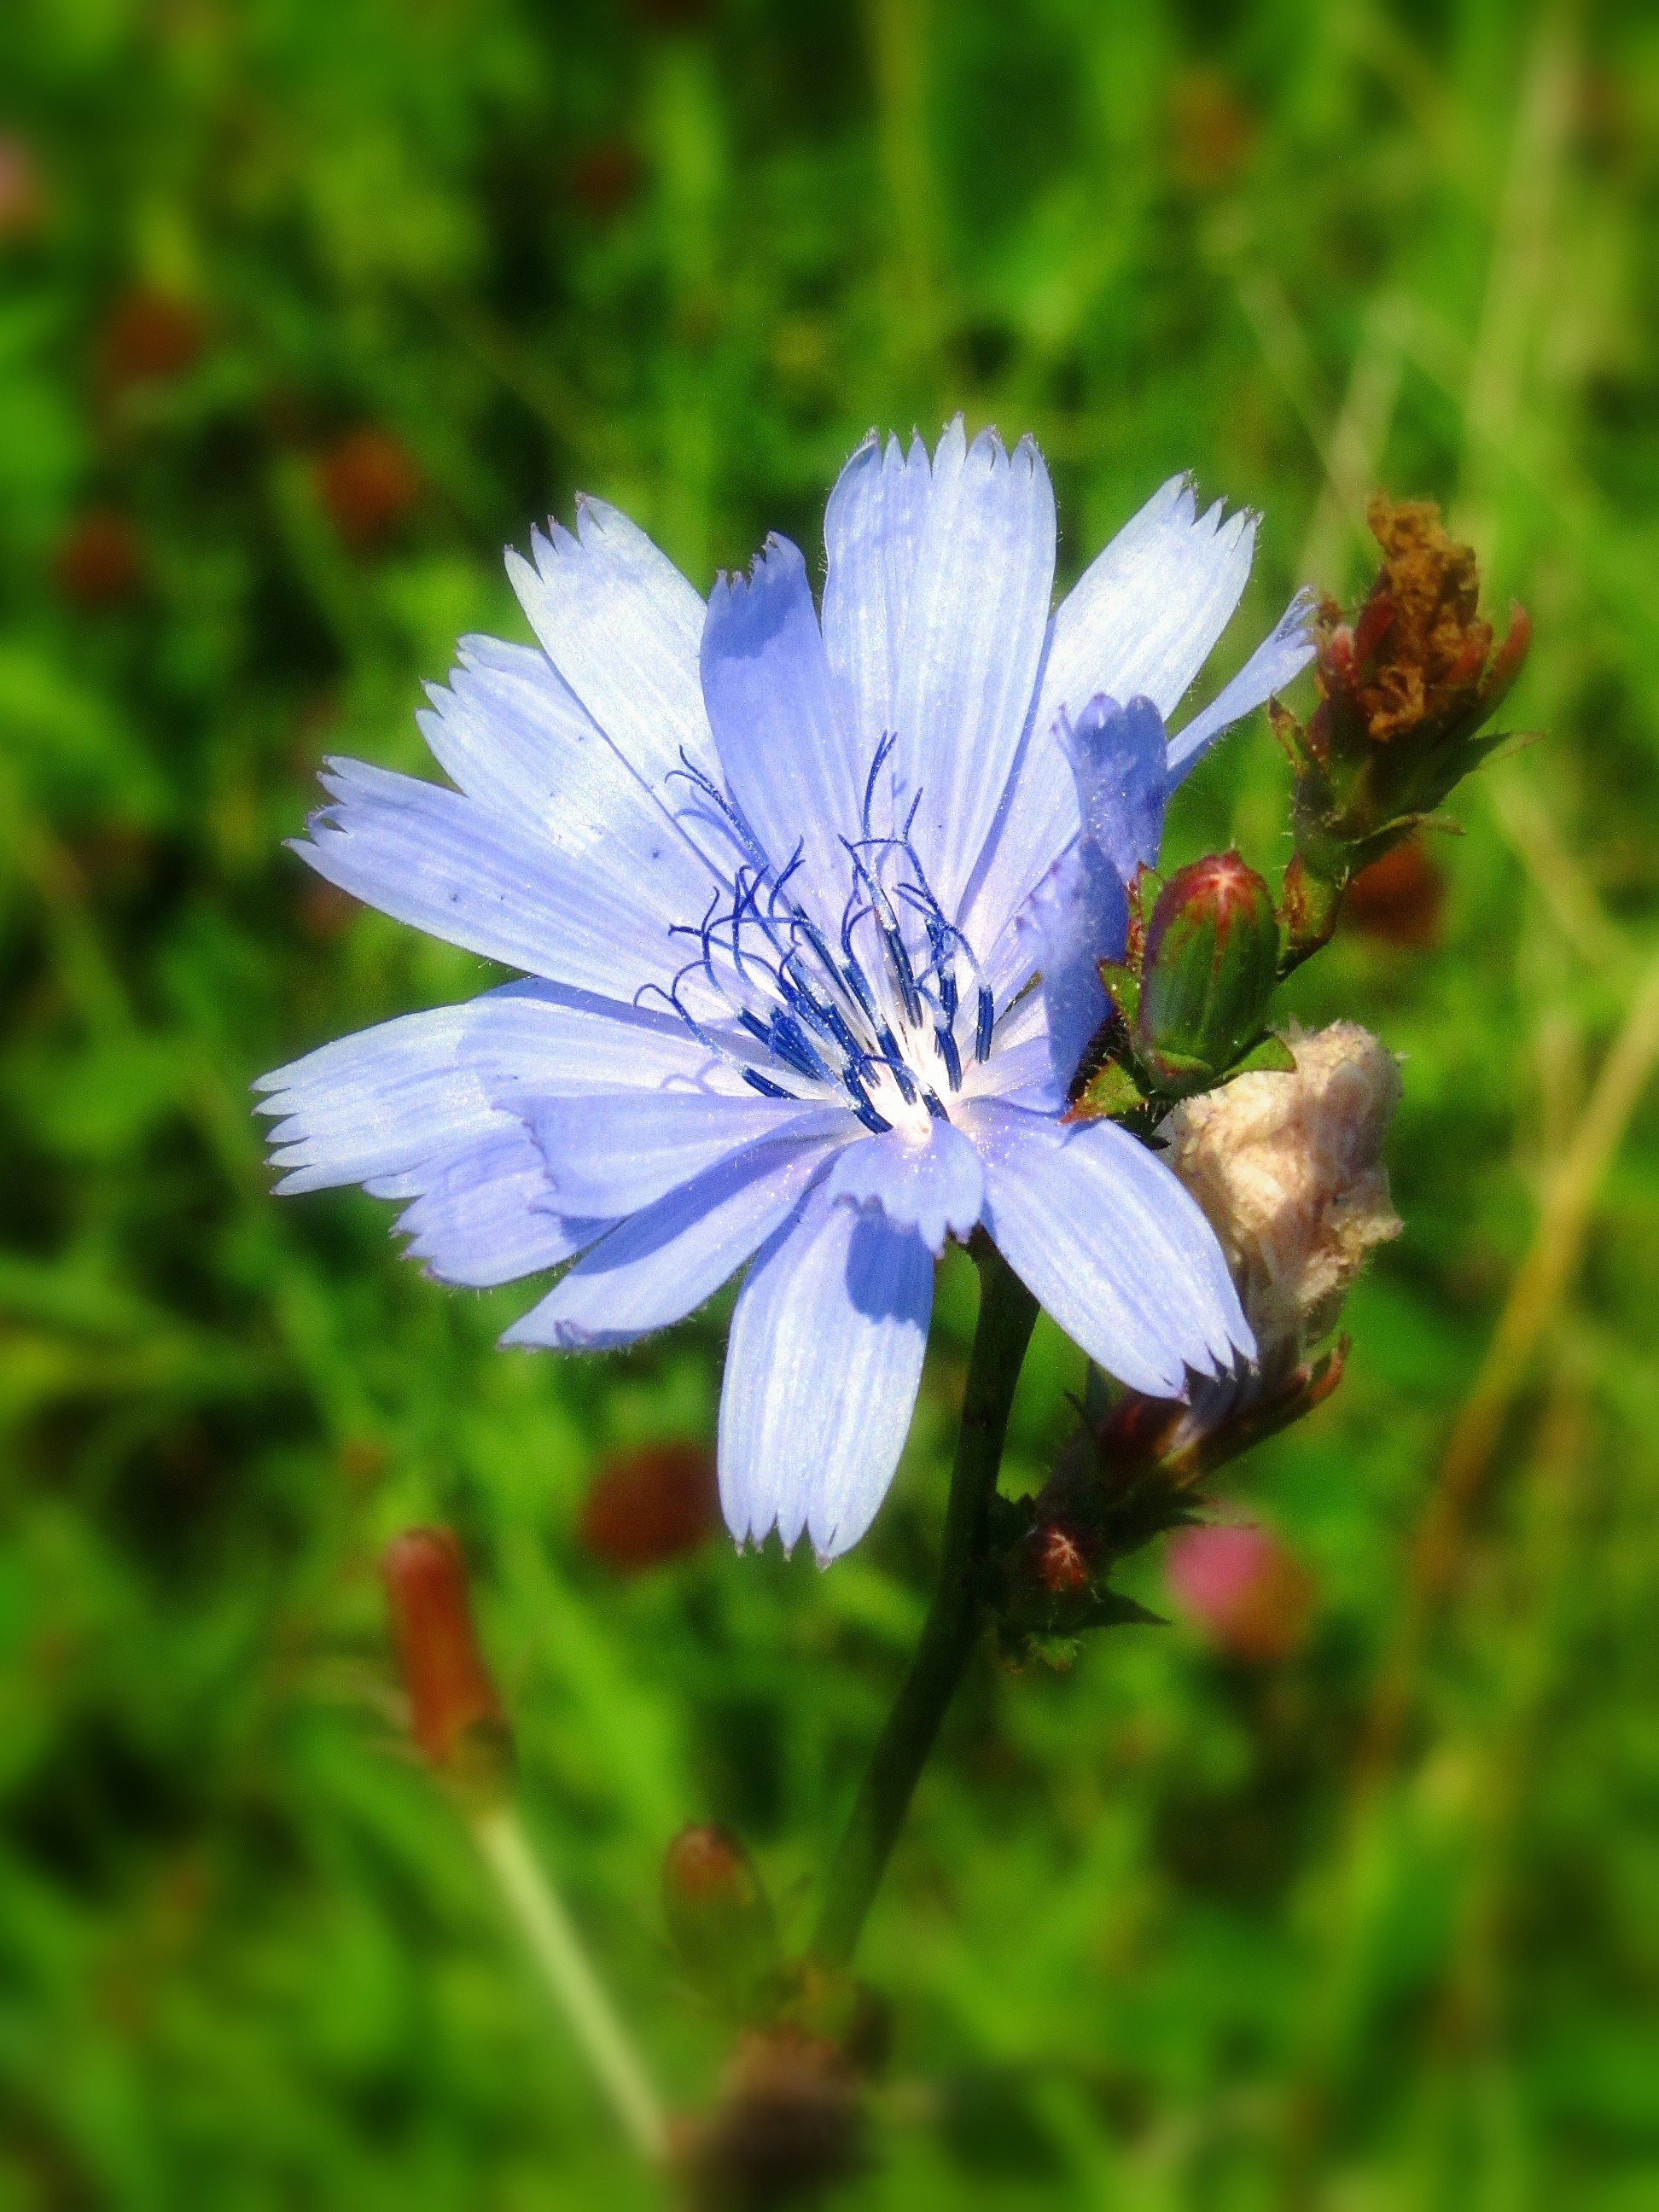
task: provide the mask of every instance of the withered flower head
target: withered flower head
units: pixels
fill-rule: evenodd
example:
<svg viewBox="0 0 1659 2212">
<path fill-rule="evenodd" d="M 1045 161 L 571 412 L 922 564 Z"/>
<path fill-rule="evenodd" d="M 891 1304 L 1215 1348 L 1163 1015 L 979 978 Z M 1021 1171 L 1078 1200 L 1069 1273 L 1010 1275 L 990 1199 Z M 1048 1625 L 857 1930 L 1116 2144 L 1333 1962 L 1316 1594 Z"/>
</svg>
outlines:
<svg viewBox="0 0 1659 2212">
<path fill-rule="evenodd" d="M 1272 1375 L 1334 1328 L 1344 1297 L 1372 1249 L 1401 1231 L 1381 1155 L 1401 1087 L 1396 1062 L 1376 1039 L 1356 1024 L 1338 1023 L 1314 1034 L 1290 1033 L 1295 1073 L 1250 1074 L 1180 1105 L 1163 1123 L 1171 1166 L 1202 1207 L 1221 1242 L 1258 1340 L 1261 1371 Z"/>
<path fill-rule="evenodd" d="M 695 2202 L 712 2212 L 766 2212 L 787 2203 L 814 2199 L 826 2188 L 855 2176 L 868 2164 L 861 2103 L 852 2068 L 836 2045 L 787 2025 L 744 2038 L 714 2112 L 690 2147 L 687 2162 Z"/>
<path fill-rule="evenodd" d="M 1449 536 L 1432 502 L 1393 502 L 1378 496 L 1370 507 L 1370 526 L 1384 554 L 1382 566 L 1356 617 L 1349 623 L 1334 601 L 1327 599 L 1317 617 L 1315 673 L 1321 702 L 1305 726 L 1280 711 L 1275 724 L 1297 769 L 1296 825 L 1298 861 L 1320 880 L 1338 881 L 1387 850 L 1436 807 L 1500 740 L 1478 734 L 1507 695 L 1522 664 L 1530 638 L 1529 618 L 1515 605 L 1504 641 L 1494 649 L 1494 628 L 1479 612 L 1480 576 L 1474 551 Z"/>
</svg>

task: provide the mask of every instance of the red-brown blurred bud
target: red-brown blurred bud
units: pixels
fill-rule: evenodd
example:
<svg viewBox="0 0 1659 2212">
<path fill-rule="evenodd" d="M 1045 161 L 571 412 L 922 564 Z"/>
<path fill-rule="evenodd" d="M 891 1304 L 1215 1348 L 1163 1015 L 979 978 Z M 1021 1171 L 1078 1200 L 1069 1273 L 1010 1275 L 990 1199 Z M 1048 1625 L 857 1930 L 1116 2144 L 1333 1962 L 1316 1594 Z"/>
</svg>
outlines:
<svg viewBox="0 0 1659 2212">
<path fill-rule="evenodd" d="M 1175 1607 L 1218 1649 L 1238 1659 L 1256 1663 L 1284 1659 L 1299 1649 L 1305 1637 L 1313 1600 L 1313 1584 L 1306 1571 L 1280 1540 L 1257 1527 L 1206 1525 L 1180 1530 L 1170 1538 L 1165 1571 Z"/>
<path fill-rule="evenodd" d="M 382 1556 L 382 1573 L 388 1596 L 398 1665 L 410 1705 L 410 1734 L 429 1764 L 471 1793 L 493 1796 L 507 1788 L 511 1769 L 511 1741 L 501 1703 L 479 1647 L 471 1613 L 464 1554 L 453 1533 L 442 1528 L 410 1530 L 388 1544 Z"/>
<path fill-rule="evenodd" d="M 419 469 L 404 447 L 385 430 L 369 425 L 343 436 L 325 452 L 318 463 L 316 478 L 319 501 L 343 543 L 354 553 L 368 553 L 384 545 L 408 518 L 423 488 Z"/>
<path fill-rule="evenodd" d="M 68 528 L 56 549 L 52 567 L 58 588 L 67 599 L 85 609 L 104 609 L 128 603 L 137 596 L 144 579 L 144 565 L 139 541 L 131 524 L 117 511 L 100 509 L 85 514 Z"/>
<path fill-rule="evenodd" d="M 1341 911 L 1345 925 L 1376 940 L 1405 950 L 1430 951 L 1440 944 L 1446 886 L 1443 873 L 1428 856 L 1420 838 L 1414 837 L 1399 844 L 1360 872 L 1348 886 Z"/>
<path fill-rule="evenodd" d="M 707 1446 L 686 1440 L 669 1440 L 612 1455 L 600 1467 L 585 1500 L 579 1524 L 580 1538 L 592 1557 L 622 1574 L 639 1572 L 697 1550 L 718 1528 L 720 1518 L 714 1457 Z"/>
<path fill-rule="evenodd" d="M 696 1988 L 725 2009 L 744 2016 L 778 1966 L 777 1929 L 772 1907 L 750 1856 L 739 1841 L 726 1830 L 712 1823 L 689 1826 L 678 1834 L 665 1852 L 663 1872 L 664 1909 L 668 1931 L 680 1964 Z"/>
<path fill-rule="evenodd" d="M 815 2201 L 824 2190 L 856 2176 L 867 2164 L 861 2099 L 851 2069 L 836 2045 L 784 2026 L 744 2038 L 732 2063 L 714 2110 L 688 2145 L 685 2163 L 695 2203 L 707 2212 L 763 2212 L 799 2201 Z"/>
<path fill-rule="evenodd" d="M 132 386 L 169 380 L 185 374 L 200 356 L 206 341 L 206 324 L 198 307 L 179 296 L 141 286 L 122 295 L 109 314 L 98 344 L 99 381 L 109 395 L 116 398 Z"/>
<path fill-rule="evenodd" d="M 28 238 L 40 228 L 45 211 L 45 198 L 40 174 L 30 149 L 23 141 L 9 133 L 0 135 L 0 243 Z"/>
<path fill-rule="evenodd" d="M 1215 191 L 1232 182 L 1247 161 L 1256 137 L 1255 119 L 1236 89 L 1218 72 L 1190 69 L 1176 77 L 1171 91 L 1170 106 L 1174 166 L 1180 181 L 1198 191 Z"/>
<path fill-rule="evenodd" d="M 575 202 L 587 214 L 601 222 L 615 216 L 635 198 L 643 178 L 643 165 L 637 151 L 626 140 L 614 138 L 594 142 L 578 153 L 570 169 L 570 188 Z"/>
</svg>

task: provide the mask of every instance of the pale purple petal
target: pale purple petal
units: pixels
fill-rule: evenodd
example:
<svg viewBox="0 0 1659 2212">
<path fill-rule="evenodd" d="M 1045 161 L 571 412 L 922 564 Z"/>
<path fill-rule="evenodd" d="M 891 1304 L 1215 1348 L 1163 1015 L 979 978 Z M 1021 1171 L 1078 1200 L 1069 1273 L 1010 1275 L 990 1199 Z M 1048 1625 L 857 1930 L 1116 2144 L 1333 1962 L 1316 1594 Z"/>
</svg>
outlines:
<svg viewBox="0 0 1659 2212">
<path fill-rule="evenodd" d="M 1213 1234 L 1198 1207 L 1168 1168 L 1127 1132 L 1107 1121 L 1065 1125 L 1000 1101 L 972 1106 L 968 1126 L 984 1162 L 987 1189 L 985 1225 L 1004 1255 L 1066 1334 L 1106 1370 L 1142 1392 L 1166 1397 L 1185 1396 L 1188 1372 L 1208 1375 L 1254 1352 L 1254 1342 Z"/>
<path fill-rule="evenodd" d="M 1090 837 L 1080 838 L 1042 880 L 1019 917 L 1020 928 L 1029 936 L 1042 976 L 1053 1081 L 1063 1095 L 1072 1082 L 1089 1044 L 1107 1018 L 1110 1003 L 1098 972 L 1101 961 L 1122 957 L 1129 915 L 1123 879 Z"/>
<path fill-rule="evenodd" d="M 933 460 L 931 495 L 922 526 L 892 712 L 896 743 L 890 766 L 891 802 L 900 824 L 920 794 L 914 835 L 933 890 L 948 915 L 957 911 L 1000 803 L 1030 708 L 1042 652 L 1054 567 L 1055 511 L 1048 472 L 1033 443 L 1024 439 L 1011 457 L 989 431 L 965 447 L 959 419 L 942 438 Z"/>
<path fill-rule="evenodd" d="M 622 1344 L 684 1318 L 714 1292 L 794 1211 L 809 1184 L 832 1156 L 837 1139 L 805 1143 L 775 1142 L 756 1146 L 726 1160 L 624 1221 L 588 1251 L 538 1306 L 507 1330 L 502 1342 L 590 1350 Z"/>
<path fill-rule="evenodd" d="M 558 1266 L 593 1242 L 610 1225 L 606 1220 L 563 1218 L 553 1211 L 553 1197 L 544 1160 L 528 1132 L 520 1126 L 471 1141 L 453 1152 L 436 1150 L 417 1168 L 393 1179 L 367 1185 L 374 1196 L 412 1199 L 395 1224 L 398 1232 L 411 1238 L 405 1256 L 423 1261 L 429 1274 L 453 1285 L 491 1287 Z"/>
<path fill-rule="evenodd" d="M 803 557 L 790 542 L 773 535 L 747 576 L 721 577 L 710 597 L 702 647 L 702 673 L 705 701 L 725 773 L 726 788 L 779 873 L 801 846 L 802 865 L 790 880 L 793 893 L 832 924 L 850 886 L 850 866 L 842 840 L 859 835 L 860 805 L 869 764 L 857 762 L 829 668 Z"/>
<path fill-rule="evenodd" d="M 431 708 L 416 718 L 434 757 L 462 792 L 510 823 L 534 832 L 586 880 L 597 878 L 619 888 L 625 899 L 657 921 L 682 921 L 702 912 L 716 875 L 672 809 L 677 794 L 655 792 L 599 728 L 542 652 L 476 635 L 464 640 L 447 687 L 427 686 Z M 724 838 L 717 847 L 717 865 L 726 860 Z"/>
<path fill-rule="evenodd" d="M 407 1015 L 333 1042 L 258 1079 L 257 1111 L 276 1120 L 269 1137 L 283 1194 L 386 1178 L 416 1168 L 441 1151 L 451 1155 L 477 1139 L 522 1128 L 510 1095 L 514 1085 L 539 1093 L 699 1083 L 710 1074 L 711 1059 L 676 1019 L 645 1011 L 572 1005 L 541 984 L 508 985 L 466 1002 Z"/>
<path fill-rule="evenodd" d="M 1152 702 L 1142 696 L 1120 707 L 1114 700 L 1097 694 L 1073 719 L 1062 714 L 1058 732 L 1073 774 L 1084 836 L 1092 841 L 1126 885 L 1133 882 L 1139 866 L 1155 864 L 1161 842 L 1169 780 L 1164 722 Z"/>
<path fill-rule="evenodd" d="M 829 499 L 823 522 L 827 569 L 823 606 L 823 632 L 827 658 L 842 691 L 847 723 L 866 768 L 883 738 L 894 729 L 903 642 L 923 525 L 933 491 L 932 460 L 920 435 L 914 437 L 908 454 L 893 437 L 884 446 L 873 430 L 845 466 Z"/>
<path fill-rule="evenodd" d="M 515 824 L 455 791 L 351 761 L 333 761 L 322 780 L 334 803 L 310 817 L 307 842 L 295 841 L 295 849 L 325 880 L 399 921 L 510 967 L 617 1001 L 630 1002 L 641 984 L 671 976 L 681 956 L 669 933 L 670 917 L 638 900 L 609 865 L 574 863 L 532 826 Z"/>
<path fill-rule="evenodd" d="M 548 1164 L 560 1208 L 569 1212 L 621 1216 L 647 1206 L 733 1153 L 775 1138 L 814 1139 L 856 1127 L 845 1107 L 765 1098 L 749 1092 L 735 1097 L 688 1088 L 571 1098 L 524 1099 L 520 1107 Z"/>
<path fill-rule="evenodd" d="M 1198 517 L 1190 479 L 1182 477 L 1167 482 L 1097 556 L 1055 612 L 1025 738 L 974 876 L 964 921 L 982 945 L 994 945 L 1032 889 L 1077 833 L 1079 819 L 1075 787 L 1055 732 L 1062 708 L 1075 716 L 1097 692 L 1121 701 L 1146 696 L 1167 720 L 1207 659 L 1238 603 L 1250 569 L 1256 518 L 1243 513 L 1224 521 L 1221 503 Z"/>
<path fill-rule="evenodd" d="M 879 1212 L 831 1201 L 822 1182 L 810 1193 L 798 1215 L 760 1252 L 738 1297 L 730 1335 L 719 1426 L 720 1488 L 727 1523 L 739 1540 L 761 1540 L 775 1524 L 787 1549 L 806 1530 L 821 1559 L 842 1554 L 864 1534 L 890 1483 L 905 1438 L 921 1376 L 932 1304 L 933 1261 L 920 1236 L 890 1226 Z"/>
<path fill-rule="evenodd" d="M 896 1228 L 914 1228 L 935 1256 L 941 1252 L 948 1234 L 964 1240 L 978 1221 L 983 1194 L 983 1176 L 979 1158 L 970 1142 L 953 1125 L 935 1121 L 920 1139 L 902 1131 L 864 1136 L 844 1150 L 831 1170 L 828 1183 L 830 1197 L 862 1206 L 878 1206 L 887 1221 Z"/>
<path fill-rule="evenodd" d="M 1316 602 L 1313 592 L 1304 590 L 1295 596 L 1273 631 L 1211 703 L 1197 715 L 1170 742 L 1169 758 L 1171 787 L 1181 780 L 1217 737 L 1287 686 L 1308 663 L 1316 649 L 1310 625 Z"/>
<path fill-rule="evenodd" d="M 698 667 L 704 605 L 695 589 L 636 525 L 605 501 L 579 499 L 575 534 L 554 523 L 532 538 L 533 566 L 514 551 L 507 556 L 507 574 L 541 643 L 567 684 L 624 757 L 654 790 L 662 791 L 685 757 L 707 774 L 719 773 L 703 705 Z"/>
</svg>

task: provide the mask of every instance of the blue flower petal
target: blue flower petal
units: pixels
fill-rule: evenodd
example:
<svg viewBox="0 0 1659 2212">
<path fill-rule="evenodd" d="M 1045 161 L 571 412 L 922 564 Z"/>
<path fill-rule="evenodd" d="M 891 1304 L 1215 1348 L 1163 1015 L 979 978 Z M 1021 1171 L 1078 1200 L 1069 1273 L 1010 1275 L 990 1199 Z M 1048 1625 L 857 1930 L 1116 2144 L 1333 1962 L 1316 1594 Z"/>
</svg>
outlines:
<svg viewBox="0 0 1659 2212">
<path fill-rule="evenodd" d="M 822 1559 L 844 1553 L 865 1533 L 890 1483 L 905 1439 L 921 1376 L 932 1305 L 933 1261 L 920 1236 L 890 1225 L 880 1213 L 833 1202 L 820 1182 L 795 1217 L 760 1253 L 739 1296 L 731 1329 L 719 1428 L 720 1484 L 726 1521 L 736 1538 L 760 1541 L 775 1524 L 787 1549 L 806 1530 Z"/>
<path fill-rule="evenodd" d="M 699 594 L 652 541 L 618 510 L 586 496 L 578 501 L 575 534 L 551 523 L 549 535 L 532 536 L 533 566 L 514 551 L 507 555 L 507 573 L 538 637 L 566 684 L 624 757 L 653 790 L 661 791 L 685 757 L 706 774 L 719 773 L 702 700 L 698 664 L 704 611 Z"/>
<path fill-rule="evenodd" d="M 896 727 L 896 706 L 904 637 L 922 529 L 933 491 L 932 460 L 920 435 L 914 436 L 908 454 L 893 437 L 884 446 L 873 430 L 845 466 L 830 497 L 823 520 L 827 568 L 823 608 L 823 630 L 827 658 L 844 695 L 846 719 L 864 761 L 872 760 L 881 739 Z"/>
<path fill-rule="evenodd" d="M 981 946 L 1011 948 L 1010 923 L 1026 897 L 1077 833 L 1079 820 L 1073 781 L 1055 732 L 1062 709 L 1075 717 L 1097 693 L 1121 701 L 1146 696 L 1167 719 L 1205 663 L 1239 602 L 1251 566 L 1256 518 L 1243 513 L 1224 521 L 1221 504 L 1198 516 L 1190 479 L 1182 476 L 1168 481 L 1098 555 L 1053 616 L 1036 700 L 994 834 L 975 873 L 968 920 Z"/>
<path fill-rule="evenodd" d="M 653 1203 L 730 1155 L 775 1137 L 813 1138 L 854 1133 L 858 1126 L 846 1108 L 761 1097 L 745 1091 L 735 1096 L 690 1089 L 524 1101 L 521 1109 L 547 1163 L 562 1211 L 620 1217 Z"/>
<path fill-rule="evenodd" d="M 714 872 L 683 817 L 689 812 L 679 789 L 657 793 L 622 756 L 541 651 L 480 636 L 464 638 L 447 687 L 428 685 L 430 708 L 416 717 L 430 750 L 445 772 L 470 799 L 550 844 L 568 866 L 617 880 L 642 910 L 676 919 L 699 912 L 708 898 Z M 726 859 L 721 839 L 716 862 Z"/>
<path fill-rule="evenodd" d="M 1073 720 L 1062 714 L 1058 733 L 1073 769 L 1084 834 L 1110 862 L 1125 885 L 1132 882 L 1139 866 L 1155 864 L 1161 843 L 1169 780 L 1164 722 L 1153 702 L 1142 696 L 1122 705 L 1097 694 Z"/>
<path fill-rule="evenodd" d="M 965 446 L 960 419 L 943 436 L 933 459 L 931 491 L 921 533 L 892 709 L 891 799 L 901 825 L 919 794 L 915 840 L 933 888 L 947 914 L 956 915 L 1002 799 L 1036 689 L 1052 586 L 1055 525 L 1052 488 L 1042 458 L 1028 438 L 1010 456 L 990 431 Z"/>
<path fill-rule="evenodd" d="M 649 1012 L 571 1004 L 542 984 L 505 986 L 467 1002 L 412 1013 L 339 1039 L 258 1079 L 257 1111 L 273 1119 L 270 1164 L 283 1173 L 277 1190 L 289 1194 L 354 1182 L 370 1184 L 415 1170 L 440 1154 L 452 1157 L 476 1140 L 524 1131 L 512 1093 L 517 1088 L 540 1093 L 695 1083 L 708 1073 L 711 1060 L 677 1020 Z"/>
<path fill-rule="evenodd" d="M 398 1233 L 411 1238 L 405 1256 L 425 1262 L 428 1273 L 450 1284 L 478 1288 L 499 1285 L 560 1265 L 589 1245 L 610 1226 L 608 1219 L 565 1218 L 556 1213 L 544 1159 L 527 1131 L 520 1127 L 465 1144 L 452 1152 L 436 1149 L 416 1169 L 392 1180 L 371 1182 L 367 1187 L 374 1196 L 412 1199 L 395 1224 Z"/>
<path fill-rule="evenodd" d="M 1206 709 L 1194 717 L 1170 742 L 1168 754 L 1171 787 L 1182 779 L 1216 738 L 1288 685 L 1312 658 L 1315 647 L 1310 624 L 1316 600 L 1311 591 L 1304 590 L 1295 595 L 1276 627 Z"/>
<path fill-rule="evenodd" d="M 837 1159 L 828 1180 L 829 1196 L 861 1206 L 878 1206 L 885 1219 L 895 1227 L 915 1229 L 936 1257 L 942 1250 L 948 1233 L 964 1240 L 978 1221 L 983 1197 L 983 1175 L 978 1156 L 970 1142 L 953 1125 L 935 1121 L 920 1139 L 899 1130 L 863 1138 L 848 1146 Z"/>
<path fill-rule="evenodd" d="M 1110 1003 L 1098 972 L 1101 960 L 1121 958 L 1126 941 L 1128 912 L 1126 889 L 1116 870 L 1090 838 L 1083 838 L 1057 862 L 1029 900 L 1023 918 L 1041 972 L 1053 1083 L 1065 1095 L 1091 1042 L 1109 1014 Z"/>
<path fill-rule="evenodd" d="M 836 1139 L 775 1142 L 752 1146 L 713 1168 L 620 1224 L 592 1248 L 541 1302 L 504 1334 L 503 1344 L 590 1350 L 619 1345 L 680 1320 L 701 1305 L 795 1209 L 809 1184 L 831 1155 Z"/>
<path fill-rule="evenodd" d="M 598 842 L 581 858 L 561 850 L 532 824 L 514 823 L 454 791 L 351 761 L 335 760 L 322 779 L 334 802 L 310 818 L 307 842 L 295 840 L 295 848 L 318 873 L 349 894 L 404 922 L 512 968 L 627 1004 L 646 981 L 664 981 L 684 957 L 669 933 L 673 906 L 658 906 L 650 874 L 631 884 L 625 867 L 626 840 L 613 853 Z"/>
<path fill-rule="evenodd" d="M 711 595 L 701 646 L 703 693 L 730 794 L 777 872 L 785 869 L 799 842 L 803 865 L 791 879 L 791 890 L 810 909 L 834 923 L 851 886 L 851 868 L 842 840 L 858 836 L 860 804 L 870 762 L 857 759 L 830 671 L 802 555 L 789 541 L 773 535 L 748 576 L 721 577 Z"/>
<path fill-rule="evenodd" d="M 1067 1126 L 1000 1101 L 975 1104 L 969 1129 L 981 1152 L 987 1179 L 986 1227 L 1007 1260 L 1065 1332 L 1106 1370 L 1142 1392 L 1173 1398 L 1185 1396 L 1188 1370 L 1206 1376 L 1254 1353 L 1255 1344 L 1212 1229 L 1194 1201 L 1168 1168 L 1122 1128 L 1104 1121 Z"/>
</svg>

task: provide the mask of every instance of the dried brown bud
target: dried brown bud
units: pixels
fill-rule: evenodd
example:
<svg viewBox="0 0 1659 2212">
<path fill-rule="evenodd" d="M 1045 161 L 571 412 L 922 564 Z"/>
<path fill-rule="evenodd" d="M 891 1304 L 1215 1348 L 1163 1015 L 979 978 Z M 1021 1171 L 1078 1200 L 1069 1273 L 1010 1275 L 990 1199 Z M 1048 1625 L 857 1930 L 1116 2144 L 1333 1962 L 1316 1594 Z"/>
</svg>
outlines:
<svg viewBox="0 0 1659 2212">
<path fill-rule="evenodd" d="M 381 1561 L 400 1673 L 410 1700 L 411 1735 L 429 1764 L 467 1790 L 492 1796 L 505 1787 L 511 1763 L 510 1739 L 501 1703 L 478 1644 L 471 1614 L 465 1558 L 454 1534 L 445 1528 L 416 1528 L 388 1543 Z"/>
<path fill-rule="evenodd" d="M 1170 1165 L 1202 1207 L 1222 1244 L 1258 1340 L 1261 1371 L 1269 1377 L 1294 1364 L 1301 1352 L 1334 1328 L 1344 1297 L 1372 1248 L 1398 1234 L 1401 1225 L 1390 1201 L 1382 1146 L 1401 1089 L 1398 1067 L 1377 1040 L 1358 1025 L 1340 1022 L 1315 1034 L 1289 1033 L 1294 1073 L 1251 1074 L 1182 1104 L 1162 1124 Z"/>
<path fill-rule="evenodd" d="M 1315 674 L 1321 701 L 1306 728 L 1281 715 L 1276 726 L 1297 772 L 1294 812 L 1298 856 L 1316 876 L 1338 885 L 1395 844 L 1486 757 L 1498 739 L 1478 735 L 1513 685 L 1530 641 L 1530 623 L 1519 607 L 1512 608 L 1507 635 L 1495 651 L 1493 627 L 1478 613 L 1480 580 L 1474 551 L 1449 538 L 1432 503 L 1372 501 L 1370 523 L 1384 555 L 1382 568 L 1352 623 L 1328 599 L 1317 616 Z"/>
<path fill-rule="evenodd" d="M 714 1456 L 708 1446 L 688 1440 L 668 1440 L 613 1455 L 602 1464 L 584 1501 L 578 1529 L 584 1546 L 594 1558 L 621 1573 L 635 1573 L 677 1559 L 699 1548 L 717 1531 L 720 1519 Z"/>
</svg>

